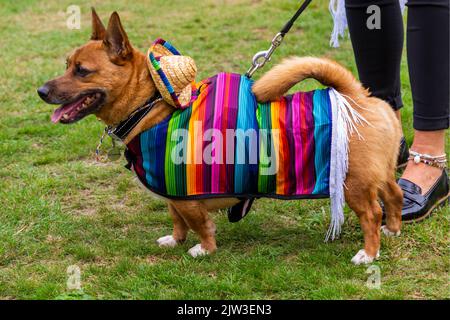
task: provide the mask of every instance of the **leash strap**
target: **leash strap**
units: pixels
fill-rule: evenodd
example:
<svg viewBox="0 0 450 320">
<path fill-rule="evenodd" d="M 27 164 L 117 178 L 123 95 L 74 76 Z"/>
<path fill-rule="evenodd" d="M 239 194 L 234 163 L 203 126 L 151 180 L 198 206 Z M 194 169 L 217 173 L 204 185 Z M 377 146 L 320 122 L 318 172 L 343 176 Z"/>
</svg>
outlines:
<svg viewBox="0 0 450 320">
<path fill-rule="evenodd" d="M 259 52 L 255 54 L 252 60 L 252 65 L 246 74 L 246 77 L 251 78 L 256 71 L 261 68 L 265 65 L 267 61 L 270 61 L 272 55 L 276 49 L 276 48 L 280 46 L 283 40 L 285 35 L 289 32 L 295 22 L 311 2 L 313 0 L 305 0 L 300 7 L 293 16 L 275 36 L 272 40 L 271 45 L 268 50 Z M 230 222 L 236 222 L 240 220 L 247 215 L 252 205 L 254 198 L 250 198 L 246 199 L 242 199 L 239 203 L 232 207 L 228 209 L 228 217 Z"/>
<path fill-rule="evenodd" d="M 254 56 L 252 60 L 252 65 L 247 72 L 246 75 L 250 79 L 256 71 L 261 68 L 265 65 L 267 61 L 270 61 L 272 55 L 276 48 L 281 45 L 285 35 L 289 32 L 295 22 L 306 8 L 313 0 L 305 0 L 295 14 L 275 36 L 272 40 L 271 45 L 268 50 L 258 52 Z"/>
<path fill-rule="evenodd" d="M 289 32 L 295 22 L 299 17 L 301 14 L 311 2 L 313 0 L 305 0 L 302 4 L 301 6 L 294 15 L 285 25 L 281 30 L 280 32 L 283 36 Z"/>
</svg>

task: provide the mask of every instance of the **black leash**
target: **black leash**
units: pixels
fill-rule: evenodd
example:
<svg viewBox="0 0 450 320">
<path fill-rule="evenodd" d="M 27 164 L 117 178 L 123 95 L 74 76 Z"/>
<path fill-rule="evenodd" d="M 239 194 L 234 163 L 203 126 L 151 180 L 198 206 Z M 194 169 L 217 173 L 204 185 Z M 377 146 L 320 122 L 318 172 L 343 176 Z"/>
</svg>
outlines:
<svg viewBox="0 0 450 320">
<path fill-rule="evenodd" d="M 246 77 L 251 78 L 255 71 L 264 66 L 267 61 L 270 61 L 271 56 L 277 47 L 281 44 L 283 40 L 285 35 L 289 32 L 295 22 L 306 8 L 313 0 L 305 0 L 300 7 L 296 12 L 292 18 L 288 21 L 277 35 L 273 39 L 270 47 L 268 50 L 259 52 L 253 57 L 252 64 L 251 68 L 246 72 Z M 230 222 L 236 222 L 240 220 L 250 211 L 254 198 L 243 198 L 239 203 L 228 209 L 228 218 Z"/>
<path fill-rule="evenodd" d="M 313 0 L 305 0 L 302 4 L 301 6 L 294 15 L 286 24 L 281 30 L 280 32 L 283 36 L 289 32 L 295 22 L 299 17 L 301 14 L 311 2 Z"/>
<path fill-rule="evenodd" d="M 249 78 L 253 77 L 254 72 L 265 65 L 267 61 L 270 61 L 272 55 L 276 48 L 281 45 L 285 35 L 289 32 L 295 22 L 306 8 L 313 0 L 305 0 L 300 7 L 296 12 L 293 17 L 289 20 L 281 30 L 272 40 L 271 47 L 267 50 L 261 51 L 255 54 L 252 60 L 252 65 L 245 75 Z"/>
</svg>

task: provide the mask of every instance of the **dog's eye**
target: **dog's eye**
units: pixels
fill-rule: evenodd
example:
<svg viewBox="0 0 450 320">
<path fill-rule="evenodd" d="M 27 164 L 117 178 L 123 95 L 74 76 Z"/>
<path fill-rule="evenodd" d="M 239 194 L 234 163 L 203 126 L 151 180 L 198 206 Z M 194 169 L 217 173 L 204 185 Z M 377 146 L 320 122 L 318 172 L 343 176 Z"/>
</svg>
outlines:
<svg viewBox="0 0 450 320">
<path fill-rule="evenodd" d="M 81 65 L 77 64 L 75 67 L 75 73 L 77 76 L 84 77 L 91 73 L 91 71 L 87 69 L 82 67 Z"/>
</svg>

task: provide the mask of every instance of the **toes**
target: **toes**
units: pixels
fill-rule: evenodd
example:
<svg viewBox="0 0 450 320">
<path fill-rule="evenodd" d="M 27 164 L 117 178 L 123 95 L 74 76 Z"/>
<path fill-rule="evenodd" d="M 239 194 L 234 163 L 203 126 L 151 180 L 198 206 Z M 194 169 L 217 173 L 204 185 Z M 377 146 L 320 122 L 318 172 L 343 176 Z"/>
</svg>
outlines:
<svg viewBox="0 0 450 320">
<path fill-rule="evenodd" d="M 174 247 L 177 245 L 177 241 L 174 239 L 172 235 L 168 235 L 157 239 L 157 244 L 158 242 L 159 247 Z"/>
<path fill-rule="evenodd" d="M 351 262 L 355 264 L 355 265 L 366 264 L 372 263 L 375 258 L 376 257 L 369 256 L 364 249 L 360 249 L 357 254 L 352 258 Z M 379 252 L 377 252 L 376 258 L 380 257 L 379 256 Z"/>
<path fill-rule="evenodd" d="M 206 250 L 201 247 L 201 244 L 200 244 L 195 245 L 195 246 L 188 250 L 188 253 L 193 257 L 201 256 L 209 254 L 207 250 Z"/>
<path fill-rule="evenodd" d="M 397 232 L 390 231 L 387 227 L 388 226 L 383 226 L 382 225 L 381 230 L 385 235 L 389 237 L 398 236 L 402 233 L 401 232 L 399 229 Z"/>
</svg>

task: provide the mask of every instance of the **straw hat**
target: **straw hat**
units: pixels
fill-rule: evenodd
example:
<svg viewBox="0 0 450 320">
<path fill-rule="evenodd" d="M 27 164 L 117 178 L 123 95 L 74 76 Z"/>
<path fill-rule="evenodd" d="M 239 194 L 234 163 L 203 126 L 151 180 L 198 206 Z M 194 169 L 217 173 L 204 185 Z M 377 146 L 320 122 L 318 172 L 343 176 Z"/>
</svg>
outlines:
<svg viewBox="0 0 450 320">
<path fill-rule="evenodd" d="M 149 49 L 147 63 L 153 80 L 158 90 L 166 102 L 178 108 L 184 108 L 188 107 L 191 101 L 192 87 L 192 82 L 194 81 L 197 70 L 194 60 L 187 56 L 183 56 L 168 42 L 159 38 L 152 45 Z"/>
</svg>

